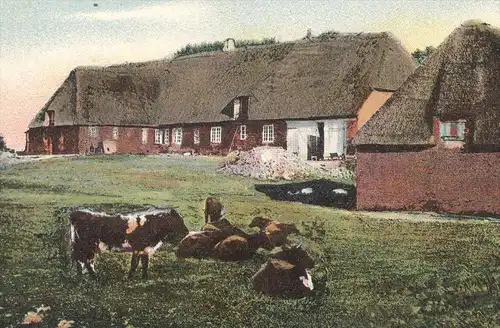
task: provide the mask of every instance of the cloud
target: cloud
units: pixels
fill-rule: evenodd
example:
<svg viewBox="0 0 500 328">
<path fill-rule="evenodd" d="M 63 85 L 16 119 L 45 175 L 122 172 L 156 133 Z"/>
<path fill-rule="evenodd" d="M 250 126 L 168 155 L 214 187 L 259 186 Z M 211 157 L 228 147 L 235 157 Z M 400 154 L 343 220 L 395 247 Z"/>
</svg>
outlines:
<svg viewBox="0 0 500 328">
<path fill-rule="evenodd" d="M 115 21 L 126 20 L 149 19 L 164 19 L 174 21 L 181 21 L 188 18 L 198 17 L 207 13 L 209 7 L 203 6 L 203 2 L 182 2 L 176 1 L 158 5 L 149 5 L 141 6 L 125 11 L 109 11 L 87 12 L 82 12 L 71 15 L 71 18 L 98 21 Z"/>
</svg>

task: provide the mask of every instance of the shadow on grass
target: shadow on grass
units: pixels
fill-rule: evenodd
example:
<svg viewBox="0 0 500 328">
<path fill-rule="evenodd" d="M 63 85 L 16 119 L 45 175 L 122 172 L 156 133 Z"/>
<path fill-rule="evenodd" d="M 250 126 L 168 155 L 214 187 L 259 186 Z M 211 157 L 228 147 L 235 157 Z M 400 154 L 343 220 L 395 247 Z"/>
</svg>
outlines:
<svg viewBox="0 0 500 328">
<path fill-rule="evenodd" d="M 355 202 L 355 186 L 323 179 L 303 182 L 280 184 L 256 184 L 255 187 L 256 190 L 265 194 L 274 200 L 297 202 L 307 204 L 348 209 L 354 209 L 356 205 Z M 343 190 L 347 193 L 337 193 L 333 190 Z"/>
</svg>

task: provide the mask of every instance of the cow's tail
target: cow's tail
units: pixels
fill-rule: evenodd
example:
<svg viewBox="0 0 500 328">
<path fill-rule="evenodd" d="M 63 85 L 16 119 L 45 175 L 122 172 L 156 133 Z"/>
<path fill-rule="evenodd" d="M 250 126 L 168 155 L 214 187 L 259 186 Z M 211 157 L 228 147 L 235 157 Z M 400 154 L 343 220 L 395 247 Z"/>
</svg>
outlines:
<svg viewBox="0 0 500 328">
<path fill-rule="evenodd" d="M 70 224 L 70 241 L 73 245 L 75 243 L 76 237 L 76 233 L 74 225 L 71 222 Z"/>
<path fill-rule="evenodd" d="M 79 237 L 77 229 L 75 225 L 76 216 L 75 213 L 71 213 L 69 216 L 70 235 L 70 243 L 71 245 L 75 244 L 75 243 Z"/>
</svg>

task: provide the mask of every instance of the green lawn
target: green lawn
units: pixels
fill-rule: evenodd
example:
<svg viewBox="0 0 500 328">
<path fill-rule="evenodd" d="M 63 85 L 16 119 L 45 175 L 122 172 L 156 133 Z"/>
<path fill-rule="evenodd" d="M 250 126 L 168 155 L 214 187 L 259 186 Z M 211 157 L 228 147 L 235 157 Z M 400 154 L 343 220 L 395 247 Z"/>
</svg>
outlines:
<svg viewBox="0 0 500 328">
<path fill-rule="evenodd" d="M 54 328 L 61 319 L 75 320 L 73 327 L 395 327 L 492 327 L 500 325 L 500 225 L 486 221 L 434 222 L 397 222 L 337 209 L 271 200 L 254 189 L 255 179 L 215 174 L 216 161 L 203 158 L 161 158 L 138 156 L 109 156 L 50 160 L 16 165 L 0 172 L 0 327 L 15 327 L 22 322 L 25 314 L 42 305 L 51 306 L 40 326 Z M 246 263 L 224 263 L 211 260 L 176 260 L 169 245 L 151 257 L 150 280 L 125 280 L 131 255 L 103 252 L 96 265 L 101 278 L 98 282 L 75 276 L 65 261 L 65 253 L 60 249 L 61 223 L 67 219 L 60 215 L 69 207 L 83 205 L 107 211 L 120 211 L 152 205 L 171 205 L 179 208 L 190 231 L 202 226 L 202 201 L 209 195 L 220 197 L 227 208 L 229 219 L 244 230 L 251 231 L 247 226 L 253 217 L 259 215 L 296 223 L 303 234 L 303 243 L 318 264 L 312 272 L 316 288 L 314 297 L 297 300 L 278 300 L 257 294 L 251 288 L 249 279 L 265 261 L 269 254 L 263 251 Z"/>
</svg>

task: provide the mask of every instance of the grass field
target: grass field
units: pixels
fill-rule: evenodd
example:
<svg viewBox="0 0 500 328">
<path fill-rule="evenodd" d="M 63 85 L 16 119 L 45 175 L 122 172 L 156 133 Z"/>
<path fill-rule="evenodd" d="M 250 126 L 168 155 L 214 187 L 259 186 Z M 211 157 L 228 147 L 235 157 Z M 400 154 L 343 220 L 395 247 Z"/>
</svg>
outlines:
<svg viewBox="0 0 500 328">
<path fill-rule="evenodd" d="M 108 156 L 50 160 L 16 165 L 0 172 L 0 327 L 18 327 L 26 313 L 42 305 L 50 307 L 40 327 L 56 327 L 61 319 L 74 320 L 73 327 L 393 327 L 495 327 L 500 325 L 500 225 L 482 220 L 449 222 L 418 222 L 386 220 L 352 211 L 272 200 L 254 189 L 258 182 L 248 178 L 214 174 L 215 160 L 200 158 L 170 159 L 139 156 Z M 96 265 L 101 278 L 98 282 L 77 277 L 65 261 L 65 253 L 60 251 L 61 215 L 67 207 L 83 205 L 112 212 L 155 205 L 172 205 L 178 208 L 191 231 L 202 226 L 202 200 L 210 194 L 220 198 L 227 207 L 229 220 L 248 232 L 250 219 L 258 215 L 296 223 L 302 233 L 303 243 L 317 263 L 312 272 L 316 290 L 313 297 L 297 300 L 278 300 L 256 294 L 251 288 L 249 279 L 265 261 L 269 253 L 262 251 L 252 260 L 242 263 L 223 263 L 210 260 L 176 260 L 169 245 L 152 256 L 149 280 L 125 280 L 131 255 L 103 252 Z"/>
</svg>

